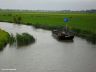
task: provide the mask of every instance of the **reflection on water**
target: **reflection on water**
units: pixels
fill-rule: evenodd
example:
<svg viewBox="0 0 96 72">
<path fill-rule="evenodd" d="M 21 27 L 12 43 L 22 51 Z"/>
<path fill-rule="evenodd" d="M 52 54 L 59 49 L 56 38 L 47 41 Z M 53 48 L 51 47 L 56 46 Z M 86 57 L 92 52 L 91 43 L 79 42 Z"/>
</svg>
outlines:
<svg viewBox="0 0 96 72">
<path fill-rule="evenodd" d="M 0 25 L 0 29 L 1 28 L 15 35 L 17 34 L 15 33 L 20 33 L 27 32 L 35 37 L 36 41 L 34 44 L 27 46 L 25 46 L 21 48 L 19 48 L 15 46 L 11 46 L 11 48 L 8 44 L 4 49 L 4 50 L 0 52 L 0 68 L 0 72 L 9 72 L 7 71 L 2 71 L 1 69 L 16 69 L 16 71 L 15 72 L 96 72 L 96 45 L 89 43 L 85 40 L 77 37 L 74 38 L 73 42 L 62 42 L 57 40 L 53 38 L 51 31 L 40 29 L 36 29 L 31 26 L 21 25 L 17 25 L 9 23 L 2 23 L 1 21 Z M 8 71 L 10 72 L 14 72 L 15 71 Z"/>
</svg>

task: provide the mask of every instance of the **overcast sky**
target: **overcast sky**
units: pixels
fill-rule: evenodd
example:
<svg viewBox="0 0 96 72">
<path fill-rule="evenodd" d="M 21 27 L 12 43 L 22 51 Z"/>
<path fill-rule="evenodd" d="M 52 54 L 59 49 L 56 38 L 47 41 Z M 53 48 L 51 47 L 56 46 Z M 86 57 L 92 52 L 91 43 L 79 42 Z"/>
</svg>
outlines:
<svg viewBox="0 0 96 72">
<path fill-rule="evenodd" d="M 81 10 L 92 9 L 96 9 L 96 0 L 0 0 L 0 8 L 3 9 L 21 9 L 36 10 L 70 10 L 68 9 L 73 10 Z"/>
</svg>

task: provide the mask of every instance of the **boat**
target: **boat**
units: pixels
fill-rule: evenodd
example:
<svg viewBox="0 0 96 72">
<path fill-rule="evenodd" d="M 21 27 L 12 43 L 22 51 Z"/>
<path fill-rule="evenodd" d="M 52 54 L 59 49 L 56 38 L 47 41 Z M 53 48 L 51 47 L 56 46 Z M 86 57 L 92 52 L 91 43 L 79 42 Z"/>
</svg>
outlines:
<svg viewBox="0 0 96 72">
<path fill-rule="evenodd" d="M 71 30 L 67 30 L 63 29 L 63 30 L 54 29 L 53 31 L 52 29 L 52 35 L 56 38 L 60 40 L 73 40 L 74 36 L 74 34 Z"/>
</svg>

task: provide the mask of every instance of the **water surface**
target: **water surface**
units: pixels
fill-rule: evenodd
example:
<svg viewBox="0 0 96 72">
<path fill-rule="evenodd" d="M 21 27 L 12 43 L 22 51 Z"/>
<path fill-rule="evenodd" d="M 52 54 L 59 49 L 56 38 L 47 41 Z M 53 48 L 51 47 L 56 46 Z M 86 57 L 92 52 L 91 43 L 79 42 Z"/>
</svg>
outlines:
<svg viewBox="0 0 96 72">
<path fill-rule="evenodd" d="M 51 31 L 40 29 L 35 29 L 35 28 L 31 26 L 21 25 L 16 25 L 16 24 L 0 22 L 0 28 L 4 30 L 5 30 L 11 34 L 11 33 L 15 35 L 17 34 L 15 33 L 20 33 L 27 32 L 35 37 L 36 41 L 35 43 L 28 46 L 21 47 L 19 48 L 15 46 L 11 46 L 11 47 L 8 45 L 5 47 L 3 51 L 0 51 L 0 72 L 96 72 L 96 45 L 94 45 L 90 43 L 83 39 L 76 37 L 75 37 L 73 42 L 61 42 L 55 39 L 52 35 Z M 16 71 L 2 71 L 2 69 L 16 69 Z"/>
</svg>

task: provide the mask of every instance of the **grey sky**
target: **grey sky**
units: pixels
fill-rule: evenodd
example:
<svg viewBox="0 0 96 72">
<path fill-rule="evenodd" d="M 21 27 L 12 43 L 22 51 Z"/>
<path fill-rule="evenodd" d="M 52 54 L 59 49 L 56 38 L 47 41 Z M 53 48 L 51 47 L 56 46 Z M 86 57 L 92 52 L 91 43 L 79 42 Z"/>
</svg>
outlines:
<svg viewBox="0 0 96 72">
<path fill-rule="evenodd" d="M 69 10 L 67 9 L 76 10 L 81 10 L 92 9 L 96 9 L 96 0 L 0 0 L 0 8 L 5 9 L 22 9 L 37 10 Z"/>
</svg>

